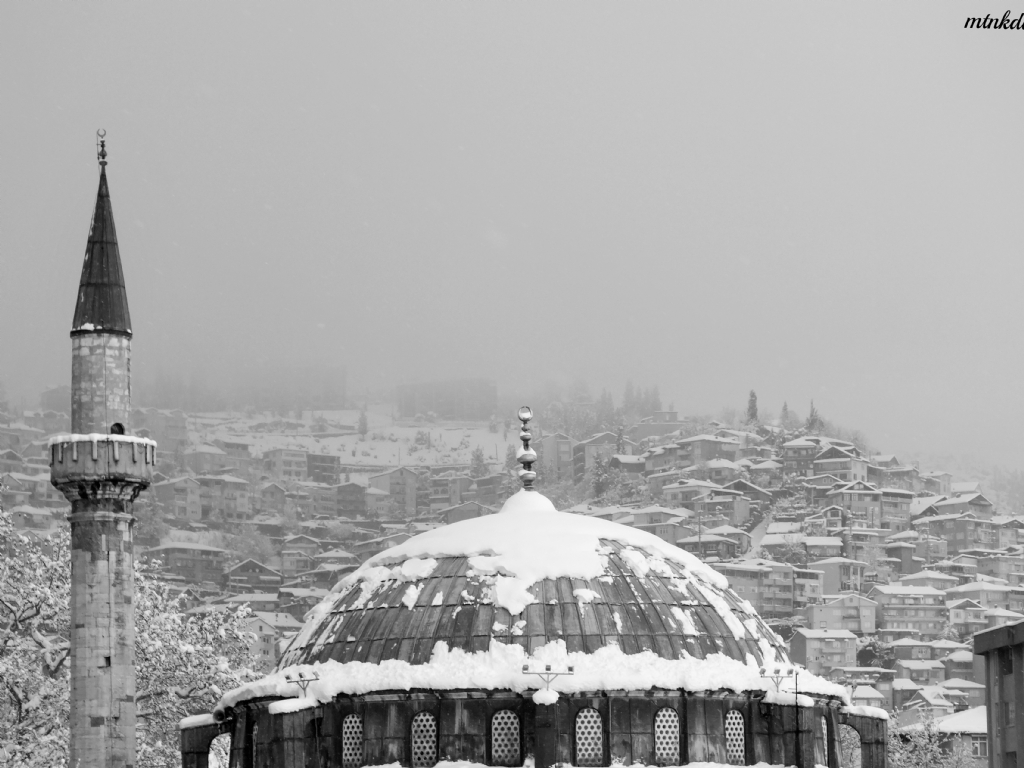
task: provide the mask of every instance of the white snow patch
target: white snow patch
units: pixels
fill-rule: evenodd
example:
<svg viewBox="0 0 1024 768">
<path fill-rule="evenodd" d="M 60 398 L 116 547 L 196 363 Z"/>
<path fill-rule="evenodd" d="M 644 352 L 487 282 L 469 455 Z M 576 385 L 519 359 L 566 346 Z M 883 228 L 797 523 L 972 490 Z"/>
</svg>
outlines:
<svg viewBox="0 0 1024 768">
<path fill-rule="evenodd" d="M 504 576 L 498 576 L 491 591 L 494 604 L 507 610 L 513 615 L 521 614 L 527 605 L 537 602 L 536 598 L 529 590 L 530 583 L 524 579 Z"/>
<path fill-rule="evenodd" d="M 690 615 L 677 606 L 672 606 L 670 610 L 673 616 L 678 620 L 682 627 L 682 631 L 684 635 L 696 636 L 700 634 Z"/>
<path fill-rule="evenodd" d="M 314 698 L 307 697 L 288 699 L 272 702 L 268 707 L 268 711 L 270 715 L 291 713 L 313 708 L 319 705 L 320 702 Z"/>
<path fill-rule="evenodd" d="M 441 591 L 437 591 L 434 596 L 431 603 L 431 606 L 440 606 L 443 602 L 443 595 Z"/>
<path fill-rule="evenodd" d="M 603 519 L 555 511 L 549 500 L 536 492 L 520 491 L 508 500 L 500 513 L 465 520 L 420 534 L 380 553 L 339 583 L 340 590 L 361 580 L 375 567 L 412 558 L 469 557 L 471 567 L 477 571 L 499 573 L 520 578 L 529 584 L 545 579 L 568 577 L 588 580 L 604 576 L 601 539 L 618 542 L 624 546 L 623 556 L 638 575 L 651 569 L 646 556 L 673 562 L 719 588 L 728 587 L 727 579 L 688 553 L 652 534 Z"/>
<path fill-rule="evenodd" d="M 537 691 L 533 694 L 532 699 L 536 705 L 552 705 L 556 703 L 559 697 L 558 692 L 550 689 L 542 689 Z"/>
<path fill-rule="evenodd" d="M 850 715 L 863 716 L 883 720 L 889 720 L 889 715 L 884 709 L 868 706 L 843 706 L 840 711 Z"/>
<path fill-rule="evenodd" d="M 612 614 L 616 627 L 618 633 L 622 635 L 623 629 L 623 624 L 620 616 L 617 611 L 613 611 Z"/>
<path fill-rule="evenodd" d="M 412 584 L 407 588 L 402 600 L 402 602 L 407 608 L 412 609 L 416 603 L 423 586 L 422 584 Z"/>
<path fill-rule="evenodd" d="M 761 677 L 758 668 L 717 653 L 706 658 L 664 659 L 649 651 L 629 655 L 613 644 L 592 653 L 568 652 L 562 639 L 540 646 L 531 657 L 522 646 L 492 640 L 488 650 L 472 653 L 437 642 L 429 663 L 414 665 L 395 658 L 376 663 L 333 661 L 287 667 L 224 694 L 214 711 L 221 712 L 239 702 L 258 697 L 301 697 L 300 687 L 287 677 L 319 677 L 308 686 L 307 696 L 326 703 L 339 694 L 362 694 L 386 690 L 446 690 L 469 689 L 526 691 L 534 688 L 535 679 L 522 673 L 523 666 L 549 665 L 557 669 L 574 666 L 574 675 L 556 678 L 551 687 L 563 693 L 606 690 L 680 689 L 695 691 L 726 689 L 736 691 L 770 691 L 773 696 L 793 701 L 792 693 L 775 694 L 773 684 Z M 845 688 L 804 671 L 799 678 L 801 692 L 833 696 L 848 704 L 849 698 Z M 801 706 L 811 699 L 801 696 Z"/>
<path fill-rule="evenodd" d="M 737 617 L 735 613 L 725 600 L 712 590 L 707 588 L 703 585 L 698 583 L 696 586 L 707 601 L 715 610 L 727 625 L 737 640 L 745 640 L 747 636 L 746 630 L 742 623 Z"/>
<path fill-rule="evenodd" d="M 598 592 L 585 588 L 578 588 L 573 590 L 573 594 L 580 604 L 588 604 L 599 598 L 600 596 Z"/>
<path fill-rule="evenodd" d="M 179 721 L 179 729 L 185 729 L 203 726 L 215 725 L 217 722 L 213 714 L 207 713 L 185 717 Z"/>
<path fill-rule="evenodd" d="M 416 581 L 428 578 L 437 566 L 437 560 L 432 558 L 411 558 L 403 563 L 400 570 L 401 575 L 404 580 L 411 581 Z"/>
</svg>

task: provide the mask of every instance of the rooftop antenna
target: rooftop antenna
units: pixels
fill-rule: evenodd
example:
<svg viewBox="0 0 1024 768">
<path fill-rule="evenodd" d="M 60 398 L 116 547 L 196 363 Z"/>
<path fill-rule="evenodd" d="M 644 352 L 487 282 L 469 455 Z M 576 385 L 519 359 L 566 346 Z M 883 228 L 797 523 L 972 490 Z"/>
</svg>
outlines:
<svg viewBox="0 0 1024 768">
<path fill-rule="evenodd" d="M 106 131 L 103 129 L 99 129 L 96 134 L 97 138 L 97 156 L 100 167 L 102 168 L 107 165 L 107 152 L 105 148 L 105 141 Z"/>
</svg>

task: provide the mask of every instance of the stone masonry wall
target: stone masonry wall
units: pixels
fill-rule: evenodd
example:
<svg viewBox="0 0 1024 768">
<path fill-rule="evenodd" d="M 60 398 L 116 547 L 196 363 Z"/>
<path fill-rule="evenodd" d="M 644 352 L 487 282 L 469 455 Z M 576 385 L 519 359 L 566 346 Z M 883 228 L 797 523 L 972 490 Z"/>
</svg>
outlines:
<svg viewBox="0 0 1024 768">
<path fill-rule="evenodd" d="M 80 333 L 72 336 L 72 432 L 77 434 L 110 433 L 110 424 L 121 423 L 128 431 L 131 409 L 130 362 L 131 339 L 126 335 L 101 333 Z"/>
<path fill-rule="evenodd" d="M 72 525 L 71 664 L 70 724 L 72 730 L 70 765 L 124 768 L 133 764 L 135 752 L 135 681 L 134 652 L 135 633 L 133 609 L 134 584 L 132 526 L 134 519 L 130 513 L 130 503 L 111 500 L 74 499 L 70 521 Z M 111 511 L 116 506 L 126 511 Z"/>
</svg>

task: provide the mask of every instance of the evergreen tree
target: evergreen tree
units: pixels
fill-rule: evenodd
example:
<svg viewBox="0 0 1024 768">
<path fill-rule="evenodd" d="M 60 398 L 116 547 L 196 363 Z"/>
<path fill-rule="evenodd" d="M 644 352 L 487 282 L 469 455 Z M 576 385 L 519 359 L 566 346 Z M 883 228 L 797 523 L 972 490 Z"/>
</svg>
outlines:
<svg viewBox="0 0 1024 768">
<path fill-rule="evenodd" d="M 360 414 L 358 424 L 358 432 L 364 440 L 368 432 L 368 423 L 365 405 Z"/>
<path fill-rule="evenodd" d="M 780 426 L 786 428 L 790 419 L 790 415 L 788 407 L 788 403 L 784 401 L 780 415 Z"/>
<path fill-rule="evenodd" d="M 747 407 L 746 420 L 748 424 L 753 424 L 758 422 L 758 413 L 757 396 L 755 391 L 751 390 L 749 394 Z"/>
<path fill-rule="evenodd" d="M 484 452 L 482 446 L 478 446 L 472 450 L 471 459 L 470 476 L 474 478 L 480 478 L 485 476 L 489 473 Z"/>
<path fill-rule="evenodd" d="M 506 450 L 505 463 L 504 465 L 506 470 L 515 471 L 518 465 L 516 454 L 516 449 L 514 445 L 509 444 Z"/>
<path fill-rule="evenodd" d="M 809 414 L 806 421 L 806 428 L 810 431 L 815 431 L 820 429 L 823 425 L 823 421 L 814 404 L 814 400 L 811 400 Z"/>
<path fill-rule="evenodd" d="M 609 471 L 608 462 L 599 455 L 595 460 L 594 466 L 592 470 L 592 491 L 595 499 L 601 499 L 609 489 L 611 481 L 611 477 Z"/>
</svg>

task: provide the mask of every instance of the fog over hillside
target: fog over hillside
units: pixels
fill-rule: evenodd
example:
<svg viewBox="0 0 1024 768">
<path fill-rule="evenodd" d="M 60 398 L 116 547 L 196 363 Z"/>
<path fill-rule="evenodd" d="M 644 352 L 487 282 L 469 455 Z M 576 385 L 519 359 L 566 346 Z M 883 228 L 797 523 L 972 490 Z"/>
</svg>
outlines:
<svg viewBox="0 0 1024 768">
<path fill-rule="evenodd" d="M 658 383 L 663 400 L 688 415 L 741 407 L 754 387 L 765 409 L 778 412 L 784 402 L 805 415 L 812 399 L 829 419 L 868 434 L 875 445 L 938 465 L 946 457 L 1019 465 L 1024 412 L 1016 338 L 1022 323 L 1019 215 L 1022 205 L 1020 42 L 1010 33 L 965 31 L 962 4 L 908 3 L 886 8 L 885 19 L 850 6 L 692 6 L 536 5 L 531 13 L 500 5 L 306 7 L 229 3 L 212 6 L 74 6 L 54 15 L 36 3 L 5 8 L 0 44 L 4 184 L 0 185 L 0 377 L 14 403 L 32 408 L 44 387 L 68 382 L 68 330 L 96 186 L 94 132 L 108 130 L 110 187 L 135 328 L 133 368 L 141 401 L 182 390 L 242 399 L 250 381 L 330 385 L 340 377 L 353 401 L 385 396 L 403 382 L 478 376 L 496 381 L 502 402 L 519 402 L 580 380 L 620 395 L 627 381 Z"/>
</svg>

